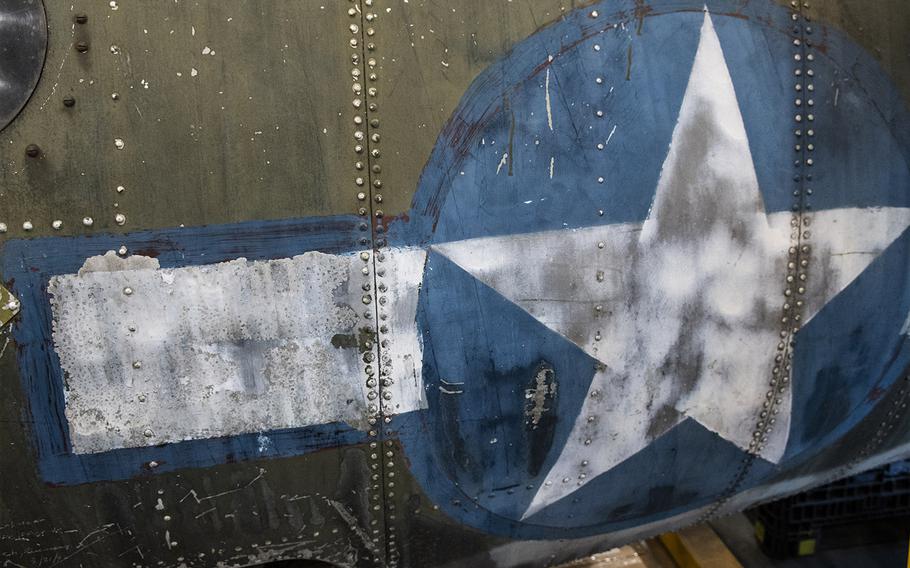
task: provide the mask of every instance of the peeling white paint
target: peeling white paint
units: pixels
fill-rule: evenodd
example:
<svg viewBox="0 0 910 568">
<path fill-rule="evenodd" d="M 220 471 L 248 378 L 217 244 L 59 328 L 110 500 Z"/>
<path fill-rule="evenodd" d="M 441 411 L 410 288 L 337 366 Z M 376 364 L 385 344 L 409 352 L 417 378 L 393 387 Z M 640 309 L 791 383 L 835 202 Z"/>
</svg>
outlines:
<svg viewBox="0 0 910 568">
<path fill-rule="evenodd" d="M 360 254 L 334 255 L 311 252 L 288 259 L 252 262 L 242 259 L 205 266 L 159 269 L 156 259 L 139 256 L 122 258 L 112 252 L 88 259 L 79 273 L 54 277 L 49 285 L 54 318 L 53 343 L 67 378 L 66 411 L 74 452 L 85 453 L 342 421 L 366 429 L 367 391 L 357 339 L 363 328 Z M 425 252 L 417 249 L 402 249 L 386 254 L 382 265 L 387 271 L 388 299 L 406 311 L 390 315 L 388 354 L 392 359 L 394 413 L 425 407 L 420 379 L 421 350 L 414 317 Z"/>
</svg>

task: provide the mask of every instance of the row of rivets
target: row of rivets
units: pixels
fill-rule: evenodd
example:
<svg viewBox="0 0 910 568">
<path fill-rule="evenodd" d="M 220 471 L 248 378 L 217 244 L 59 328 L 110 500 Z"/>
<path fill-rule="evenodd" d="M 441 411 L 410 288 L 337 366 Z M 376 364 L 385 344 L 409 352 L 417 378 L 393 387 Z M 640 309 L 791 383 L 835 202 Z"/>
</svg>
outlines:
<svg viewBox="0 0 910 568">
<path fill-rule="evenodd" d="M 380 457 L 382 464 L 382 497 L 384 504 L 386 557 L 388 567 L 397 567 L 400 560 L 395 530 L 396 510 L 394 486 L 395 482 L 396 451 L 392 441 L 388 439 L 388 430 L 392 421 L 392 387 L 391 359 L 387 353 L 389 339 L 387 285 L 384 280 L 385 276 L 386 246 L 382 193 L 383 185 L 382 179 L 380 119 L 378 115 L 378 71 L 376 55 L 376 45 L 369 39 L 377 35 L 373 25 L 378 15 L 374 7 L 374 0 L 363 0 L 362 35 L 364 60 L 361 65 L 361 78 L 366 86 L 363 105 L 366 120 L 355 124 L 367 133 L 364 140 L 367 150 L 366 162 L 370 165 L 363 182 L 367 184 L 366 191 L 357 193 L 360 200 L 368 191 L 371 201 L 370 206 L 374 253 L 373 262 L 376 303 L 374 315 L 377 319 L 377 345 L 379 382 L 382 450 Z"/>
<path fill-rule="evenodd" d="M 759 456 L 764 449 L 774 427 L 792 375 L 792 361 L 795 336 L 801 327 L 811 254 L 809 227 L 811 223 L 809 196 L 812 190 L 809 185 L 813 178 L 810 168 L 815 165 L 814 154 L 814 114 L 805 108 L 814 106 L 814 69 L 810 66 L 814 59 L 810 34 L 809 17 L 805 13 L 809 6 L 805 1 L 801 4 L 793 0 L 791 18 L 798 23 L 794 25 L 792 42 L 794 54 L 794 105 L 798 108 L 794 118 L 795 145 L 794 180 L 790 241 L 787 259 L 787 267 L 783 291 L 783 303 L 780 321 L 779 338 L 768 383 L 769 389 L 766 394 L 753 431 L 749 449 L 751 453 Z"/>
<path fill-rule="evenodd" d="M 815 165 L 813 152 L 815 148 L 814 129 L 815 116 L 811 110 L 814 105 L 814 70 L 810 65 L 816 57 L 810 51 L 812 30 L 807 12 L 810 4 L 792 0 L 790 18 L 794 23 L 792 37 L 795 84 L 794 104 L 797 110 L 793 117 L 796 140 L 794 147 L 796 153 L 791 224 L 790 245 L 788 252 L 778 339 L 767 387 L 753 429 L 749 449 L 740 462 L 732 481 L 719 497 L 716 503 L 701 515 L 698 522 L 703 522 L 712 517 L 736 494 L 757 458 L 765 448 L 777 423 L 777 416 L 784 401 L 792 373 L 792 360 L 795 336 L 801 327 L 808 276 L 811 248 L 809 244 L 811 220 L 808 211 L 812 208 L 808 198 L 812 195 L 810 168 Z"/>
<path fill-rule="evenodd" d="M 375 246 L 372 217 L 381 218 L 382 212 L 374 209 L 374 204 L 382 203 L 382 195 L 373 192 L 381 187 L 382 181 L 377 176 L 381 171 L 380 166 L 372 162 L 381 156 L 378 146 L 380 140 L 378 119 L 370 116 L 378 110 L 375 100 L 377 94 L 375 68 L 375 60 L 371 55 L 376 46 L 365 38 L 374 36 L 375 30 L 369 24 L 375 17 L 372 13 L 363 15 L 363 9 L 358 0 L 350 0 L 352 5 L 348 8 L 351 56 L 351 81 L 353 114 L 354 164 L 353 184 L 355 188 L 355 201 L 358 213 L 363 219 L 359 225 L 361 245 L 373 250 L 361 252 L 361 284 L 364 325 L 370 330 L 369 338 L 361 345 L 367 391 L 367 410 L 370 472 L 369 511 L 370 550 L 377 565 L 382 565 L 387 552 L 383 546 L 383 531 L 387 524 L 383 520 L 387 503 L 384 486 L 386 457 L 382 446 L 381 423 L 385 374 L 375 327 L 380 304 L 386 299 L 379 295 L 377 276 L 377 258 L 381 255 Z M 373 0 L 364 0 L 368 8 Z"/>
</svg>

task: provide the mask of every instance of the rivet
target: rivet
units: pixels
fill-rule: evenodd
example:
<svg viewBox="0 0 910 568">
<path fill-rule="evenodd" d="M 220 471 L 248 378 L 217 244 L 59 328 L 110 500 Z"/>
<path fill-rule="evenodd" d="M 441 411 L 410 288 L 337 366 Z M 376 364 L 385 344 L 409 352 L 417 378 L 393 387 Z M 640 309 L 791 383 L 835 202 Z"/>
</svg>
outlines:
<svg viewBox="0 0 910 568">
<path fill-rule="evenodd" d="M 142 366 L 142 362 L 137 360 L 132 363 L 132 367 L 135 369 L 140 369 Z"/>
<path fill-rule="evenodd" d="M 25 221 L 22 225 L 23 230 L 27 231 L 31 231 L 33 229 L 33 225 L 31 221 Z"/>
<path fill-rule="evenodd" d="M 89 48 L 88 44 L 85 42 L 80 42 L 76 43 L 75 48 L 78 52 L 83 53 L 87 52 Z"/>
<path fill-rule="evenodd" d="M 30 144 L 26 146 L 25 152 L 27 156 L 33 158 L 37 157 L 41 154 L 41 150 L 39 146 L 35 144 Z"/>
<path fill-rule="evenodd" d="M 52 223 L 52 228 L 56 230 L 60 230 L 61 229 L 63 225 L 62 220 L 54 220 Z"/>
<path fill-rule="evenodd" d="M 130 287 L 124 287 L 122 291 L 124 295 L 129 296 L 133 295 L 133 289 Z M 136 365 L 136 363 L 134 363 L 134 368 Z"/>
<path fill-rule="evenodd" d="M 2 222 L 0 222 L 0 233 L 5 233 L 8 231 L 8 227 L 6 223 Z"/>
<path fill-rule="evenodd" d="M 74 19 L 76 23 L 80 24 L 84 24 L 87 23 L 88 19 L 87 15 L 83 13 L 81 13 L 76 15 Z"/>
<path fill-rule="evenodd" d="M 92 226 L 94 222 L 92 218 L 87 216 L 83 218 L 82 222 L 84 226 Z"/>
<path fill-rule="evenodd" d="M 117 213 L 115 216 L 115 220 L 116 224 L 121 226 L 125 224 L 126 222 L 126 217 L 125 215 L 121 213 Z"/>
</svg>

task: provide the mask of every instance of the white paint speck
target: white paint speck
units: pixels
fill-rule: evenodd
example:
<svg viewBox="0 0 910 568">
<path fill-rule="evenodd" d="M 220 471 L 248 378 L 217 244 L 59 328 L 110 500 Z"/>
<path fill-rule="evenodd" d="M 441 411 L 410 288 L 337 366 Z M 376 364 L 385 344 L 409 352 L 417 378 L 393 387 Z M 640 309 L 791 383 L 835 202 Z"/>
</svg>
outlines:
<svg viewBox="0 0 910 568">
<path fill-rule="evenodd" d="M 550 71 L 549 66 L 546 71 L 545 86 L 545 98 L 547 118 L 548 126 L 551 131 L 553 131 L 553 121 L 551 107 L 551 101 L 549 85 L 550 83 Z"/>
<path fill-rule="evenodd" d="M 497 176 L 499 174 L 503 166 L 507 163 L 509 155 L 508 153 L 504 153 L 502 156 L 500 161 L 497 167 L 496 172 Z"/>
<path fill-rule="evenodd" d="M 618 125 L 614 125 L 605 143 L 605 146 L 609 144 L 616 131 Z"/>
</svg>

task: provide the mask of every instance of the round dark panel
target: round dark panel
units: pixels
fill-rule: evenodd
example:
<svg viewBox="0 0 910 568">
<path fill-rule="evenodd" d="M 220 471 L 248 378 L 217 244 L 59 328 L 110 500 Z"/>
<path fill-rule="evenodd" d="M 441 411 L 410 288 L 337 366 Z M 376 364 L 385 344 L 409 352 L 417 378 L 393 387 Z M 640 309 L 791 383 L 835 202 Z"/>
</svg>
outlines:
<svg viewBox="0 0 910 568">
<path fill-rule="evenodd" d="M 45 59 L 47 44 L 47 26 L 43 0 L 0 0 L 0 130 L 6 127 L 22 109 L 32 94 L 41 74 Z"/>
</svg>

